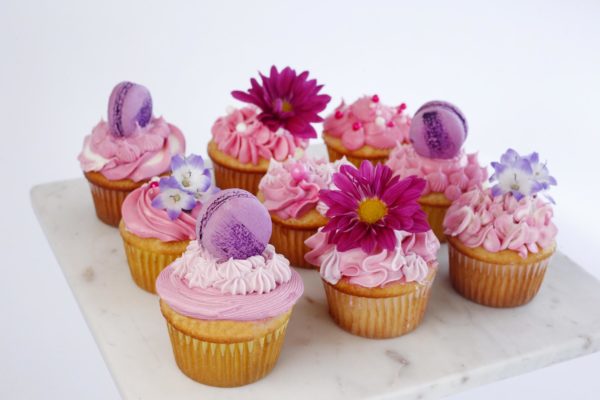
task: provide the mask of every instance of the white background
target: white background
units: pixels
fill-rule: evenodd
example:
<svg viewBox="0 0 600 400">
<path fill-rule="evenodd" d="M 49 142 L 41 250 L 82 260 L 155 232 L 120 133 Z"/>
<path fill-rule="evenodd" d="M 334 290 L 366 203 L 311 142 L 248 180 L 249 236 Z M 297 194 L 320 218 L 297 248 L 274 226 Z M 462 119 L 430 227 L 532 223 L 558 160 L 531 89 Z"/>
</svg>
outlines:
<svg viewBox="0 0 600 400">
<path fill-rule="evenodd" d="M 554 192 L 560 249 L 599 278 L 600 266 L 596 261 L 599 241 L 598 184 L 597 177 L 600 141 L 600 2 L 444 2 L 315 2 L 311 1 L 225 2 L 203 5 L 198 2 L 102 1 L 98 2 L 0 1 L 0 143 L 2 276 L 0 286 L 0 398 L 119 398 L 115 387 L 70 292 L 31 211 L 28 192 L 33 184 L 82 176 L 76 158 L 84 137 L 105 113 L 108 96 L 114 84 L 125 79 L 145 84 L 153 93 L 155 112 L 178 125 L 186 135 L 189 151 L 204 154 L 212 122 L 231 104 L 230 90 L 249 88 L 249 78 L 273 64 L 311 70 L 333 98 L 329 112 L 343 97 L 351 101 L 360 95 L 377 93 L 385 104 L 408 103 L 410 112 L 429 99 L 446 99 L 460 106 L 470 122 L 467 150 L 480 150 L 486 164 L 510 146 L 522 152 L 538 150 L 560 183 Z M 456 395 L 452 399 L 565 399 L 600 399 L 600 355 L 594 355 Z"/>
</svg>

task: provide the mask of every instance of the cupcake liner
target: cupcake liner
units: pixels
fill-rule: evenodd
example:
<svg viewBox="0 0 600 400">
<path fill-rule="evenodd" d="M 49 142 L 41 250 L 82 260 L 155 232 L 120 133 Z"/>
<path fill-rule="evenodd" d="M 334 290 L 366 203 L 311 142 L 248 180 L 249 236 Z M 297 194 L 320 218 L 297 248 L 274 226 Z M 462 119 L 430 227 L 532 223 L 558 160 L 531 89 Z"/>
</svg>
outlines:
<svg viewBox="0 0 600 400">
<path fill-rule="evenodd" d="M 330 163 L 331 162 L 341 159 L 345 156 L 349 162 L 353 164 L 358 168 L 363 160 L 368 160 L 375 165 L 379 162 L 384 163 L 388 160 L 388 156 L 382 157 L 365 158 L 361 157 L 353 156 L 340 152 L 329 145 L 329 144 L 325 143 L 326 145 Z"/>
<path fill-rule="evenodd" d="M 304 228 L 287 226 L 279 223 L 274 219 L 272 219 L 273 225 L 272 234 L 270 242 L 277 250 L 277 251 L 285 256 L 293 266 L 297 267 L 315 269 L 317 267 L 305 261 L 304 256 L 310 249 L 304 244 L 305 240 L 306 240 L 317 232 L 318 228 Z"/>
<path fill-rule="evenodd" d="M 553 252 L 544 258 L 531 263 L 513 264 L 495 264 L 471 257 L 465 254 L 449 242 L 449 269 L 451 282 L 455 290 L 465 298 L 482 305 L 501 308 L 520 306 L 529 302 L 538 293 Z"/>
<path fill-rule="evenodd" d="M 329 308 L 329 312 L 334 321 L 343 329 L 355 335 L 371 338 L 387 338 L 398 337 L 414 330 L 421 322 L 427 307 L 431 288 L 436 272 L 435 266 L 424 283 L 408 283 L 402 294 L 390 297 L 366 297 L 353 295 L 340 290 L 335 286 L 323 281 Z"/>
<path fill-rule="evenodd" d="M 249 340 L 237 341 L 224 339 L 220 341 L 209 340 L 193 333 L 188 329 L 178 329 L 177 321 L 166 317 L 168 330 L 176 363 L 182 372 L 195 381 L 212 386 L 225 387 L 233 387 L 245 385 L 256 381 L 267 375 L 274 367 L 278 359 L 284 340 L 290 314 L 289 311 L 273 329 L 266 333 L 254 337 Z M 227 334 L 227 327 L 236 321 L 210 321 L 212 328 Z M 189 319 L 180 315 L 176 316 L 180 318 Z M 204 321 L 195 320 L 202 325 Z M 165 307 L 162 301 L 160 307 Z M 248 324 L 246 321 L 238 324 Z"/>
<path fill-rule="evenodd" d="M 265 175 L 266 171 L 262 172 L 258 172 L 246 171 L 230 168 L 219 163 L 211 157 L 213 164 L 213 168 L 216 184 L 220 189 L 239 188 L 243 189 L 253 194 L 257 194 L 260 180 Z"/>
<path fill-rule="evenodd" d="M 150 293 L 156 294 L 155 285 L 156 280 L 161 271 L 170 264 L 185 251 L 190 241 L 162 242 L 157 239 L 139 237 L 125 230 L 124 223 L 120 223 L 119 228 L 123 241 L 127 260 L 132 278 L 138 287 Z"/>
<path fill-rule="evenodd" d="M 420 206 L 427 215 L 428 222 L 432 230 L 440 242 L 443 243 L 447 241 L 445 234 L 444 235 L 443 223 L 447 210 L 450 206 L 432 205 L 420 202 L 419 201 Z"/>
</svg>

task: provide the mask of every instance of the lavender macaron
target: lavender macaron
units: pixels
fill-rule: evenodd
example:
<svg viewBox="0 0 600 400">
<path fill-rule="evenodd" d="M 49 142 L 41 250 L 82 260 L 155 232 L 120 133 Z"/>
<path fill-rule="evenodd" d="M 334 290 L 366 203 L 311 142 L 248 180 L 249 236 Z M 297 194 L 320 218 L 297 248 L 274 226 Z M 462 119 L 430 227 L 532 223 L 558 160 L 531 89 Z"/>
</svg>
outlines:
<svg viewBox="0 0 600 400">
<path fill-rule="evenodd" d="M 420 155 L 428 158 L 447 159 L 453 158 L 458 155 L 463 144 L 467 137 L 468 127 L 466 119 L 460 110 L 452 104 L 444 101 L 431 101 L 426 103 L 418 109 L 412 120 L 409 133 L 410 139 L 415 150 Z"/>
<path fill-rule="evenodd" d="M 152 115 L 152 99 L 149 90 L 144 86 L 130 82 L 125 81 L 116 85 L 112 91 L 109 99 L 108 110 L 108 123 L 112 134 L 117 137 L 127 137 L 132 135 L 138 127 L 144 127 L 150 122 Z"/>
<path fill-rule="evenodd" d="M 269 242 L 272 231 L 271 219 L 267 210 L 253 194 L 241 189 L 227 189 L 219 192 L 210 198 L 203 206 L 197 222 L 197 237 L 202 246 L 220 262 L 230 259 L 246 259 L 253 256 L 262 254 Z"/>
</svg>

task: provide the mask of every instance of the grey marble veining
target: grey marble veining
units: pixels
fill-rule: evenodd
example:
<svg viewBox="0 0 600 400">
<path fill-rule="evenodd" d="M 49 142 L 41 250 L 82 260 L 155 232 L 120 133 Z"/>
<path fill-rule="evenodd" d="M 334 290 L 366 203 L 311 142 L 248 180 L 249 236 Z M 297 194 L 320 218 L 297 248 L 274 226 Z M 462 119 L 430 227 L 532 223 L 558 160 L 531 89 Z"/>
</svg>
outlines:
<svg viewBox="0 0 600 400">
<path fill-rule="evenodd" d="M 600 283 L 564 255 L 556 253 L 540 292 L 529 305 L 513 309 L 495 309 L 483 307 L 463 299 L 452 290 L 447 273 L 447 250 L 444 245 L 440 252 L 440 270 L 434 285 L 429 306 L 422 325 L 412 333 L 396 339 L 372 340 L 353 336 L 339 329 L 328 316 L 321 282 L 316 272 L 300 270 L 307 290 L 294 310 L 281 356 L 275 369 L 263 380 L 241 388 L 223 389 L 204 386 L 185 377 L 175 365 L 165 324 L 158 307 L 158 298 L 136 287 L 130 277 L 118 231 L 99 222 L 96 218 L 86 182 L 82 179 L 39 185 L 32 190 L 33 206 L 45 233 L 108 366 L 124 398 L 159 399 L 209 398 L 230 399 L 357 399 L 361 398 L 432 399 L 596 351 L 600 349 Z"/>
</svg>

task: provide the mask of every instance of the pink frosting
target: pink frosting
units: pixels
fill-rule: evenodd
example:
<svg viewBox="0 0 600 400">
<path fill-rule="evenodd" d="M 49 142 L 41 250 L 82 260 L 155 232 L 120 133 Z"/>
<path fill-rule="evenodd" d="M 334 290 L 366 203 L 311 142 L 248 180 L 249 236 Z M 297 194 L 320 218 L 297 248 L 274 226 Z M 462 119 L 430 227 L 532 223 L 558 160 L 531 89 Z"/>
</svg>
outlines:
<svg viewBox="0 0 600 400">
<path fill-rule="evenodd" d="M 487 178 L 487 170 L 479 165 L 476 153 L 466 154 L 463 150 L 456 158 L 446 159 L 435 159 L 423 157 L 416 152 L 412 146 L 397 145 L 392 152 L 386 164 L 393 170 L 395 175 L 402 177 L 413 175 L 426 179 L 426 186 L 423 194 L 436 193 L 442 193 L 451 201 L 455 200 L 463 193 L 475 188 L 481 187 L 483 183 Z"/>
<path fill-rule="evenodd" d="M 185 153 L 185 140 L 180 130 L 167 122 L 162 118 L 154 118 L 143 128 L 138 126 L 138 130 L 133 135 L 126 137 L 116 137 L 111 134 L 108 124 L 104 121 L 100 121 L 94 128 L 91 135 L 85 136 L 83 148 L 78 157 L 81 167 L 85 172 L 98 171 L 109 180 L 117 180 L 128 179 L 137 182 L 159 175 L 169 170 L 172 155 Z"/>
<path fill-rule="evenodd" d="M 196 217 L 201 207 L 200 205 L 196 206 L 190 215 L 183 211 L 176 220 L 171 220 L 167 214 L 166 210 L 161 209 L 151 206 L 152 201 L 160 192 L 159 187 L 153 184 L 146 184 L 132 192 L 126 197 L 122 206 L 122 216 L 126 229 L 137 236 L 144 238 L 155 238 L 164 242 L 190 240 L 195 239 L 196 235 L 195 231 L 196 221 Z"/>
<path fill-rule="evenodd" d="M 490 190 L 475 189 L 462 195 L 451 205 L 446 214 L 444 222 L 444 233 L 457 239 L 467 247 L 473 248 L 481 246 L 488 251 L 493 253 L 508 249 L 518 252 L 525 259 L 529 253 L 536 253 L 554 243 L 558 228 L 552 222 L 553 211 L 551 205 L 538 197 L 526 196 L 519 201 L 509 193 L 502 196 L 492 197 Z"/>
<path fill-rule="evenodd" d="M 343 252 L 338 251 L 334 245 L 327 242 L 327 235 L 320 230 L 316 234 L 307 239 L 305 243 L 311 250 L 305 254 L 305 260 L 312 264 L 320 266 L 320 273 L 323 279 L 331 284 L 335 284 L 343 277 L 348 277 L 350 283 L 370 288 L 381 287 L 393 282 L 423 282 L 429 273 L 429 268 L 437 266 L 436 255 L 440 247 L 439 242 L 431 230 L 423 233 L 412 233 L 401 231 L 395 231 L 398 245 L 393 251 L 384 250 L 370 255 L 358 248 Z"/>
<path fill-rule="evenodd" d="M 196 241 L 192 241 L 183 255 L 162 271 L 157 280 L 156 287 L 159 296 L 172 308 L 179 313 L 193 318 L 207 320 L 233 320 L 242 321 L 259 320 L 277 316 L 291 309 L 303 292 L 303 283 L 299 274 L 290 268 L 288 260 L 275 252 L 273 246 L 268 245 L 264 253 L 244 260 L 232 259 L 219 263 Z"/>
<path fill-rule="evenodd" d="M 278 161 L 282 161 L 295 154 L 298 149 L 305 149 L 308 144 L 307 140 L 297 138 L 287 131 L 283 129 L 273 132 L 256 118 L 260 110 L 255 107 L 245 107 L 240 109 L 233 109 L 228 115 L 218 118 L 212 128 L 212 134 L 219 150 L 235 158 L 242 163 L 258 164 L 260 157 L 269 160 L 274 159 Z"/>
<path fill-rule="evenodd" d="M 305 156 L 300 159 L 290 158 L 282 163 L 271 160 L 268 171 L 259 184 L 259 188 L 265 198 L 264 204 L 267 209 L 283 219 L 298 218 L 317 206 L 319 199 L 319 190 L 329 188 L 332 183 L 332 175 L 339 170 L 339 166 L 348 161 L 330 163 L 323 159 L 317 159 Z"/>
<path fill-rule="evenodd" d="M 340 138 L 344 146 L 350 150 L 356 150 L 366 145 L 381 149 L 393 148 L 397 142 L 408 143 L 411 118 L 401 107 L 390 107 L 382 104 L 376 96 L 364 96 L 348 106 L 343 101 L 332 114 L 327 117 L 324 122 L 324 132 L 333 137 Z"/>
</svg>

